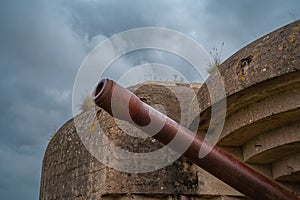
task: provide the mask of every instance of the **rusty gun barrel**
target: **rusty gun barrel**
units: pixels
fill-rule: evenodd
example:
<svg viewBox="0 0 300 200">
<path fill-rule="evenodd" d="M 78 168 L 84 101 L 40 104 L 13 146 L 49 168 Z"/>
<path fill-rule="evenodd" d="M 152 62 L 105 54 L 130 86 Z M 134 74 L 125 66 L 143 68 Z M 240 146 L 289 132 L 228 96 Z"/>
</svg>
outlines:
<svg viewBox="0 0 300 200">
<path fill-rule="evenodd" d="M 237 190 L 251 199 L 278 200 L 295 200 L 299 199 L 297 196 L 268 178 L 249 167 L 245 164 L 225 152 L 219 148 L 211 145 L 198 136 L 193 134 L 187 129 L 178 124 L 173 120 L 158 112 L 154 112 L 152 108 L 143 102 L 136 96 L 128 90 L 109 79 L 101 80 L 94 91 L 94 100 L 97 105 L 105 110 L 112 116 L 122 120 L 125 120 L 140 127 L 144 127 L 151 123 L 151 117 L 154 116 L 156 121 L 164 122 L 162 129 L 152 137 L 156 139 L 165 145 L 167 145 L 177 134 L 181 134 L 182 143 L 192 142 L 183 155 L 208 172 Z M 200 159 L 198 152 L 202 149 L 206 149 L 210 152 L 204 157 Z M 173 146 L 173 151 L 178 151 L 180 147 Z M 150 116 L 150 112 L 155 113 L 156 114 Z"/>
</svg>

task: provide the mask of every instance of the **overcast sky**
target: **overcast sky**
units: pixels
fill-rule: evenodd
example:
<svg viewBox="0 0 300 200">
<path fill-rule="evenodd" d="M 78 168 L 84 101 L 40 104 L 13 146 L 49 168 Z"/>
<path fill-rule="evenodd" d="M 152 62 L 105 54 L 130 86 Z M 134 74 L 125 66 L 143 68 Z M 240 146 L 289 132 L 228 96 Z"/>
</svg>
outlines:
<svg viewBox="0 0 300 200">
<path fill-rule="evenodd" d="M 223 42 L 222 60 L 226 58 L 242 47 L 265 34 L 295 20 L 300 17 L 300 0 L 274 0 L 270 1 L 254 0 L 190 0 L 185 1 L 167 0 L 143 0 L 137 1 L 121 0 L 117 1 L 111 0 L 51 0 L 47 1 L 37 0 L 0 0 L 0 108 L 1 112 L 0 119 L 1 134 L 0 139 L 0 189 L 1 199 L 14 200 L 20 199 L 27 200 L 38 199 L 41 168 L 43 155 L 50 137 L 62 124 L 72 117 L 72 88 L 77 71 L 83 60 L 92 48 L 99 42 L 112 35 L 129 29 L 148 26 L 170 28 L 184 33 L 190 36 L 202 45 L 207 51 L 211 51 L 215 47 L 219 48 Z M 131 65 L 144 62 L 145 58 L 138 54 L 130 57 Z"/>
</svg>

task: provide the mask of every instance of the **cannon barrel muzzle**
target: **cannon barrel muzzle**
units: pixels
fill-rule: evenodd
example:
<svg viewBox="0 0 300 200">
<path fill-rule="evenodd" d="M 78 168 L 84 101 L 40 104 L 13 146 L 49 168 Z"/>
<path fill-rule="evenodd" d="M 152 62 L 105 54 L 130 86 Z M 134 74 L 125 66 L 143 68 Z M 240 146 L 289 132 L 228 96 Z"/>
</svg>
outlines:
<svg viewBox="0 0 300 200">
<path fill-rule="evenodd" d="M 105 110 L 112 116 L 122 120 L 125 120 L 140 128 L 149 125 L 154 116 L 155 121 L 163 122 L 163 126 L 159 132 L 154 135 L 149 128 L 148 134 L 165 145 L 166 145 L 178 134 L 180 134 L 181 142 L 186 144 L 190 142 L 191 144 L 184 153 L 183 155 L 197 165 L 251 199 L 278 200 L 300 200 L 297 196 L 268 178 L 249 167 L 247 165 L 233 157 L 216 146 L 213 146 L 197 135 L 195 136 L 192 132 L 161 113 L 155 110 L 143 102 L 135 95 L 128 90 L 119 85 L 113 81 L 105 78 L 104 80 L 100 81 L 94 92 L 94 100 L 97 105 Z M 208 151 L 209 153 L 204 157 L 200 159 L 199 155 L 200 148 Z M 175 151 L 180 151 L 181 149 L 180 145 L 171 147 Z"/>
</svg>

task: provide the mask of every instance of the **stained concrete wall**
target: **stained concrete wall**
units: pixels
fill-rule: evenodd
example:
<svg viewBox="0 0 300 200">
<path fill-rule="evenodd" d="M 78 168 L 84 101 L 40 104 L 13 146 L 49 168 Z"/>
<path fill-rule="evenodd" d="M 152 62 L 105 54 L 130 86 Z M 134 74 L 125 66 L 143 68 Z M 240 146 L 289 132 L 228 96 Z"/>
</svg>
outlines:
<svg viewBox="0 0 300 200">
<path fill-rule="evenodd" d="M 233 189 L 183 158 L 164 168 L 153 172 L 138 174 L 121 172 L 105 166 L 91 155 L 83 145 L 74 125 L 74 120 L 70 120 L 57 132 L 50 142 L 46 151 L 43 163 L 43 167 L 40 199 L 185 199 L 205 199 L 213 197 L 217 198 L 228 195 L 240 197 L 241 195 Z M 129 136 L 118 127 L 112 117 L 102 110 L 98 110 L 97 116 L 91 115 L 92 111 L 88 111 L 77 116 L 77 121 L 82 121 L 82 124 L 75 124 L 78 126 L 86 127 L 86 132 L 90 133 L 91 128 L 93 124 L 84 124 L 87 118 L 91 117 L 95 117 L 111 142 L 131 152 L 149 152 L 161 148 L 161 144 L 151 138 L 143 139 Z M 184 84 L 179 85 L 174 84 L 150 83 L 145 85 L 131 88 L 144 101 L 151 105 L 160 104 L 165 108 L 165 114 L 180 123 L 180 108 L 178 100 L 171 90 L 176 90 L 182 94 L 191 86 Z M 88 121 L 95 121 L 92 118 Z M 167 158 L 156 158 L 158 159 L 168 159 Z M 99 130 L 93 130 L 95 133 Z"/>
</svg>

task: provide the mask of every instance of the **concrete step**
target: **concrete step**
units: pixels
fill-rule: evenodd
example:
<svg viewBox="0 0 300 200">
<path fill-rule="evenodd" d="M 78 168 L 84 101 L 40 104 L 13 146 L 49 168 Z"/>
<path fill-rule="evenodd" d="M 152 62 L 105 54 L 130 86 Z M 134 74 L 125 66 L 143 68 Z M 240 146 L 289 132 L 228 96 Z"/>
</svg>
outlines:
<svg viewBox="0 0 300 200">
<path fill-rule="evenodd" d="M 299 183 L 300 179 L 300 152 L 299 152 L 283 158 L 277 161 L 272 164 L 272 170 L 273 178 L 278 181 L 294 182 L 298 181 Z"/>
<path fill-rule="evenodd" d="M 240 146 L 246 143 L 253 138 L 265 132 L 267 132 L 273 129 L 281 127 L 287 124 L 297 120 L 300 118 L 300 87 L 275 94 L 264 99 L 258 102 L 253 102 L 253 103 L 242 108 L 236 112 L 227 117 L 225 125 L 220 138 L 219 145 L 222 146 Z"/>
<path fill-rule="evenodd" d="M 259 135 L 246 143 L 243 147 L 243 151 L 244 161 L 248 163 L 265 164 L 269 163 L 274 162 L 284 157 L 289 156 L 300 151 L 300 136 L 299 132 L 300 128 L 300 122 L 294 124 L 282 127 L 278 129 L 275 129 L 269 132 Z"/>
</svg>

